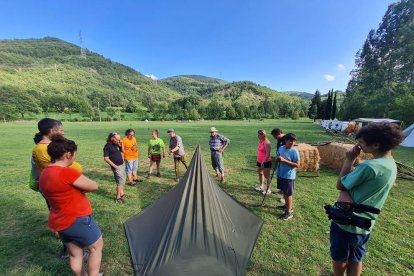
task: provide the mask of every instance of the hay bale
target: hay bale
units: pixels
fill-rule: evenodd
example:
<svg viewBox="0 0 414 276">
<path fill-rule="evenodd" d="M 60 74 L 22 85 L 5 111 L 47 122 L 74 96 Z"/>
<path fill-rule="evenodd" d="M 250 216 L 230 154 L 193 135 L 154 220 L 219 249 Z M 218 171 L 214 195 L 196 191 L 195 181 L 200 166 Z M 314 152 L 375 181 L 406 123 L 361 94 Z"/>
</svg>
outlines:
<svg viewBox="0 0 414 276">
<path fill-rule="evenodd" d="M 305 143 L 299 143 L 296 145 L 298 152 L 299 150 L 300 158 L 300 165 L 297 171 L 300 172 L 317 172 L 319 169 L 320 158 L 319 153 L 317 147 L 315 147 Z"/>
<path fill-rule="evenodd" d="M 324 165 L 337 170 L 341 170 L 346 158 L 345 157 L 345 153 L 349 150 L 354 147 L 354 144 L 348 144 L 333 142 L 329 144 L 323 145 L 317 147 L 319 152 L 320 160 L 320 165 Z M 366 160 L 373 159 L 372 154 L 368 154 L 361 151 L 361 153 L 356 160 L 355 165 L 362 162 Z"/>
</svg>

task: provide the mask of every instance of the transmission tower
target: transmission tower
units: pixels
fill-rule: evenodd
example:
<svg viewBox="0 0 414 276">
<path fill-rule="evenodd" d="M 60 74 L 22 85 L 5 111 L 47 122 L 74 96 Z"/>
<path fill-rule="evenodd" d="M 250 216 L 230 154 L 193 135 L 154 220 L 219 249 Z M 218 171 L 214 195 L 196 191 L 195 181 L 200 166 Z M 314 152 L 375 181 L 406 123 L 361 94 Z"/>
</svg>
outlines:
<svg viewBox="0 0 414 276">
<path fill-rule="evenodd" d="M 79 35 L 80 49 L 80 54 L 81 58 L 87 59 L 86 58 L 86 52 L 83 46 L 83 39 L 81 31 L 79 31 Z"/>
</svg>

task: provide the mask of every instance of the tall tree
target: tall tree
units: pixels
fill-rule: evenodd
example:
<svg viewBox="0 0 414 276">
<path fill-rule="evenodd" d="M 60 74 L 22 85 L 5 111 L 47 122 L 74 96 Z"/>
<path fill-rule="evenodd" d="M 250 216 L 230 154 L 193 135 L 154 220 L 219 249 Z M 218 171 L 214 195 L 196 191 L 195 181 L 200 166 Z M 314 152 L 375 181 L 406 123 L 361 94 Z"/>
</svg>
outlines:
<svg viewBox="0 0 414 276">
<path fill-rule="evenodd" d="M 334 95 L 333 102 L 332 106 L 331 119 L 335 119 L 336 118 L 337 108 L 337 92 L 335 92 Z"/>
</svg>

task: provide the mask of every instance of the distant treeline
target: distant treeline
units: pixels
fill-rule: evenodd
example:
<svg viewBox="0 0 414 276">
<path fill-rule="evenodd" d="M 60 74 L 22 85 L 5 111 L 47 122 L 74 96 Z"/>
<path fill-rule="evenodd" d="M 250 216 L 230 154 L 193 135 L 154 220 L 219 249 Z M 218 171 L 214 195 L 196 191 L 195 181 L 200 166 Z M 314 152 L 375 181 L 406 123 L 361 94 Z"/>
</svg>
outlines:
<svg viewBox="0 0 414 276">
<path fill-rule="evenodd" d="M 298 118 L 306 115 L 310 102 L 289 96 L 248 81 L 229 83 L 221 80 L 200 76 L 190 76 L 171 78 L 159 81 L 152 80 L 131 68 L 111 61 L 86 49 L 86 59 L 81 56 L 79 47 L 55 38 L 48 37 L 43 39 L 0 40 L 0 115 L 3 120 L 12 120 L 23 118 L 31 113 L 78 113 L 90 120 L 101 120 L 102 111 L 110 117 L 119 117 L 120 112 L 136 113 L 136 118 L 146 119 L 210 119 L 275 118 Z"/>
</svg>

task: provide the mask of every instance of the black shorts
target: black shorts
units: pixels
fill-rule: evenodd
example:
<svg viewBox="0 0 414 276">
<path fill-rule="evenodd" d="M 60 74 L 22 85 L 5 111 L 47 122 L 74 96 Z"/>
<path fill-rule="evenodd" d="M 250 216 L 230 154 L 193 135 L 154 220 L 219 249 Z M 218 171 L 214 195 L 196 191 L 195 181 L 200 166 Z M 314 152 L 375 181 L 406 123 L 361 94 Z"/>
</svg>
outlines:
<svg viewBox="0 0 414 276">
<path fill-rule="evenodd" d="M 294 184 L 295 180 L 293 179 L 286 179 L 279 177 L 277 179 L 277 187 L 281 190 L 282 190 L 284 196 L 292 196 L 294 192 Z"/>
<path fill-rule="evenodd" d="M 269 162 L 264 162 L 264 168 L 271 168 L 272 166 L 272 161 L 267 161 Z M 257 162 L 257 167 L 261 167 L 261 163 L 259 162 Z"/>
</svg>

